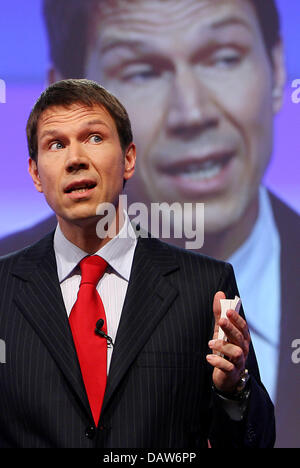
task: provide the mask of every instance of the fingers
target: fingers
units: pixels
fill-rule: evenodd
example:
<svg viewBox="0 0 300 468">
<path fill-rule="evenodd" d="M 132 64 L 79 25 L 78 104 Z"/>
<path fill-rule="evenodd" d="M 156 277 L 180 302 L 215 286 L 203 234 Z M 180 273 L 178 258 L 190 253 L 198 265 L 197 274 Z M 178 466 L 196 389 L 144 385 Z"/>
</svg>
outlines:
<svg viewBox="0 0 300 468">
<path fill-rule="evenodd" d="M 221 306 L 220 299 L 224 299 L 226 298 L 225 294 L 221 291 L 219 291 L 215 294 L 213 304 L 213 311 L 215 323 L 214 328 L 214 338 L 217 338 L 219 327 L 219 322 L 221 314 Z"/>
<path fill-rule="evenodd" d="M 227 314 L 227 316 L 229 319 L 237 328 L 242 334 L 245 340 L 250 341 L 250 335 L 248 327 L 246 322 L 237 312 L 233 310 L 229 310 Z"/>
<path fill-rule="evenodd" d="M 221 308 L 220 299 L 226 299 L 224 292 L 220 291 L 219 291 L 215 294 L 213 304 L 213 311 L 216 322 L 219 319 L 221 315 Z"/>
<path fill-rule="evenodd" d="M 221 319 L 219 323 L 225 334 L 227 338 L 227 341 L 239 347 L 241 347 L 244 353 L 245 357 L 247 357 L 249 350 L 250 340 L 250 336 L 246 322 L 236 311 L 230 310 L 227 314 L 227 318 Z"/>
<path fill-rule="evenodd" d="M 214 333 L 214 339 L 209 342 L 209 347 L 214 353 L 207 356 L 207 362 L 214 367 L 213 378 L 214 383 L 217 388 L 224 391 L 233 391 L 239 380 L 241 373 L 244 369 L 249 350 L 250 337 L 246 321 L 234 310 L 227 311 L 227 318 L 223 318 L 219 320 L 219 326 L 223 329 L 228 341 L 218 339 Z"/>
<path fill-rule="evenodd" d="M 237 369 L 237 366 L 231 362 L 221 357 L 214 354 L 207 355 L 207 360 L 212 366 L 226 374 L 229 374 L 233 372 Z"/>
<path fill-rule="evenodd" d="M 214 362 L 220 369 L 228 372 L 233 370 L 234 367 L 243 368 L 245 361 L 245 355 L 242 348 L 233 344 L 226 342 L 222 340 L 210 340 L 209 345 L 210 349 L 214 352 L 213 356 L 215 356 L 219 359 L 215 359 Z M 216 355 L 215 353 L 220 353 L 228 359 Z"/>
<path fill-rule="evenodd" d="M 207 362 L 214 367 L 213 376 L 213 381 L 216 388 L 221 391 L 233 394 L 239 381 L 240 376 L 245 367 L 246 359 L 242 348 L 222 340 L 213 340 L 209 342 L 209 346 L 214 352 L 220 352 L 229 359 L 227 359 L 222 356 L 215 354 L 210 354 L 206 356 Z"/>
<path fill-rule="evenodd" d="M 250 335 L 246 321 L 235 310 L 228 310 L 226 318 L 221 318 L 221 308 L 220 299 L 227 298 L 221 290 L 215 294 L 213 304 L 213 310 L 215 321 L 214 333 L 213 338 L 209 343 L 209 348 L 214 352 L 206 356 L 208 363 L 214 367 L 213 376 L 213 381 L 215 385 L 220 391 L 233 392 L 240 378 L 241 373 L 245 367 L 246 360 L 248 356 L 250 343 Z M 226 341 L 218 339 L 218 333 L 220 326 L 226 335 Z"/>
</svg>

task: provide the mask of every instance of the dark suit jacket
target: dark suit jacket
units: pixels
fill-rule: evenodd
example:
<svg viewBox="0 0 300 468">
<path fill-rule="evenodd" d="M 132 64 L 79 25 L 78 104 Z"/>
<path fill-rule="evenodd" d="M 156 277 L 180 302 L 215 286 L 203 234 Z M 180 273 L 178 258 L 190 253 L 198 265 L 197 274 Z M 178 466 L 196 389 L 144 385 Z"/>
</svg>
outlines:
<svg viewBox="0 0 300 468">
<path fill-rule="evenodd" d="M 0 282 L 2 291 L 0 302 L 0 337 L 6 342 L 6 364 L 0 364 L 0 447 L 36 447 L 185 448 L 206 447 L 208 437 L 213 446 L 272 446 L 274 442 L 273 406 L 260 381 L 254 353 L 251 348 L 247 365 L 251 374 L 251 395 L 246 416 L 242 422 L 231 421 L 221 406 L 211 387 L 211 368 L 205 359 L 213 329 L 212 301 L 216 290 L 223 290 L 231 298 L 238 293 L 232 269 L 230 265 L 167 245 L 155 239 L 139 239 L 135 254 L 131 275 L 115 343 L 99 426 L 95 430 L 85 391 L 58 280 L 53 244 L 53 235 L 49 235 L 36 245 L 0 260 Z"/>
</svg>

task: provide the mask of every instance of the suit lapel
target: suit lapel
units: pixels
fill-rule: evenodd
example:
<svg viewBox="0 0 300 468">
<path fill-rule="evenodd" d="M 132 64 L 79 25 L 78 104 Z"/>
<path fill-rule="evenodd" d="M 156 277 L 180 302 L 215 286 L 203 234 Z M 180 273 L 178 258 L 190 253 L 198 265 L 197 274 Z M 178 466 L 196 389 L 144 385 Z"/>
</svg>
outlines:
<svg viewBox="0 0 300 468">
<path fill-rule="evenodd" d="M 76 394 L 85 412 L 92 418 L 73 341 L 58 279 L 55 256 L 53 248 L 53 233 L 26 251 L 14 268 L 13 275 L 19 279 L 21 289 L 14 299 L 16 304 L 22 313 L 42 340 L 71 387 Z"/>
<path fill-rule="evenodd" d="M 107 407 L 117 387 L 142 348 L 150 337 L 154 329 L 168 310 L 178 293 L 174 287 L 164 275 L 178 269 L 178 266 L 170 254 L 168 249 L 156 240 L 139 238 L 135 253 L 130 279 L 115 343 L 102 410 L 102 415 Z"/>
<path fill-rule="evenodd" d="M 177 290 L 169 281 L 166 275 L 179 268 L 168 248 L 155 239 L 145 239 L 139 238 L 136 249 L 130 279 L 112 356 L 106 391 L 102 408 L 102 414 L 107 407 L 116 389 L 138 354 L 150 337 L 154 329 L 167 311 L 178 294 Z M 79 402 L 86 414 L 92 419 L 91 413 L 84 386 L 78 361 L 57 275 L 56 261 L 53 246 L 53 235 L 49 235 L 33 247 L 27 249 L 16 265 L 12 273 L 18 280 L 20 284 L 18 293 L 14 299 L 17 306 L 44 343 L 53 358 L 76 395 Z"/>
</svg>

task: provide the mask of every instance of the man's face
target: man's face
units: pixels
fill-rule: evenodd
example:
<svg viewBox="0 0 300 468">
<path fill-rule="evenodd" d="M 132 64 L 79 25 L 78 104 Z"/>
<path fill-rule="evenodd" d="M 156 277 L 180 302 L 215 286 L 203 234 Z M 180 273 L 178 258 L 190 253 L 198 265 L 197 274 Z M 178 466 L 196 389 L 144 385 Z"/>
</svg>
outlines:
<svg viewBox="0 0 300 468">
<path fill-rule="evenodd" d="M 145 0 L 133 2 L 102 2 L 94 40 L 89 52 L 86 71 L 87 78 L 97 80 L 120 98 L 129 112 L 139 155 L 136 174 L 131 190 L 135 199 L 159 202 L 205 202 L 205 226 L 207 231 L 214 232 L 222 230 L 236 222 L 243 216 L 255 198 L 272 150 L 272 137 L 273 115 L 280 102 L 274 99 L 273 90 L 281 73 L 276 73 L 267 54 L 255 10 L 247 0 Z"/>
<path fill-rule="evenodd" d="M 135 148 L 132 143 L 124 154 L 121 148 L 118 134 L 114 120 L 105 108 L 98 106 L 88 107 L 78 102 L 66 108 L 60 106 L 47 108 L 40 117 L 37 130 L 38 148 L 38 160 L 37 164 L 30 159 L 30 171 L 36 187 L 39 192 L 43 192 L 49 205 L 55 212 L 62 228 L 94 222 L 98 205 L 104 202 L 112 203 L 118 209 L 118 196 L 122 191 L 124 179 L 129 179 L 134 172 L 135 156 Z"/>
</svg>

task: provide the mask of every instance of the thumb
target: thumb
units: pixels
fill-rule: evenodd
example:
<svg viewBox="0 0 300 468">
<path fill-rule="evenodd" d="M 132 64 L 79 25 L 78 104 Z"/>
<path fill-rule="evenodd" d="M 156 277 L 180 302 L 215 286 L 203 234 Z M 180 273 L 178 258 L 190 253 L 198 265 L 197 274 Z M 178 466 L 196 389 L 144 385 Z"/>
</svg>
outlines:
<svg viewBox="0 0 300 468">
<path fill-rule="evenodd" d="M 215 294 L 213 304 L 213 311 L 215 322 L 214 330 L 214 334 L 213 339 L 217 339 L 218 335 L 219 327 L 219 322 L 221 314 L 221 306 L 220 299 L 226 299 L 224 292 L 220 291 L 219 291 Z"/>
</svg>

